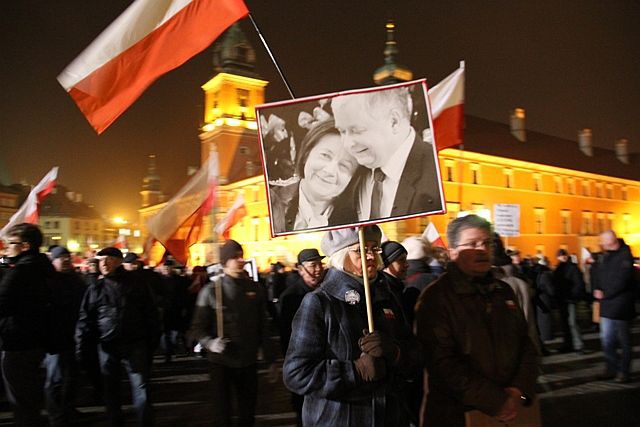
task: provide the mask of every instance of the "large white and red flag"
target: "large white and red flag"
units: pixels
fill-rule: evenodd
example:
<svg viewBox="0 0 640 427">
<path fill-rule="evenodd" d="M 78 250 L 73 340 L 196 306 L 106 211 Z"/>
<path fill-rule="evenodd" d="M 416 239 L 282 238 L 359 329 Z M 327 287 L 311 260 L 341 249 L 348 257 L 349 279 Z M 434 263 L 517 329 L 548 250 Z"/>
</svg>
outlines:
<svg viewBox="0 0 640 427">
<path fill-rule="evenodd" d="M 60 83 L 70 95 L 99 135 L 113 122 L 160 76 L 176 68 L 207 47 L 232 24 L 248 14 L 248 9 L 242 0 L 136 0 L 79 55 L 57 78 Z"/>
<path fill-rule="evenodd" d="M 200 240 L 204 216 L 210 212 L 215 202 L 217 184 L 218 180 L 218 158 L 216 153 L 212 152 L 207 160 L 200 169 L 185 185 L 159 212 L 148 220 L 147 224 L 149 235 L 156 240 L 181 263 L 187 264 L 189 256 L 189 248 Z"/>
<path fill-rule="evenodd" d="M 426 240 L 434 247 L 440 247 L 446 249 L 446 246 L 434 224 L 430 222 L 423 233 L 422 238 Z"/>
<path fill-rule="evenodd" d="M 0 238 L 4 237 L 9 228 L 17 224 L 26 223 L 36 224 L 39 219 L 39 205 L 46 196 L 52 192 L 55 186 L 58 172 L 58 167 L 53 167 L 31 191 L 22 205 L 15 214 L 11 217 L 9 221 L 0 231 Z"/>
<path fill-rule="evenodd" d="M 455 146 L 463 143 L 464 105 L 464 94 L 465 72 L 464 61 L 461 61 L 460 67 L 447 77 L 428 91 L 429 99 L 431 106 L 436 146 L 437 151 L 447 148 Z"/>
<path fill-rule="evenodd" d="M 222 235 L 225 240 L 229 239 L 229 232 L 231 228 L 247 215 L 246 207 L 244 201 L 244 197 L 242 193 L 240 193 L 237 198 L 232 207 L 228 211 L 221 221 L 215 226 L 215 231 L 218 235 Z"/>
</svg>

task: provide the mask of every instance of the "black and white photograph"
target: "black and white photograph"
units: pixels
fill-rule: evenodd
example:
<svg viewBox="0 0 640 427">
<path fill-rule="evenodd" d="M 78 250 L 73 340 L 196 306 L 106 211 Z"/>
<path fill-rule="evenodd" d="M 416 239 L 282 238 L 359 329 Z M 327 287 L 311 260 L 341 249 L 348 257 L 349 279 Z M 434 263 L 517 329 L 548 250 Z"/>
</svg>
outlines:
<svg viewBox="0 0 640 427">
<path fill-rule="evenodd" d="M 439 167 L 433 138 L 425 79 L 402 84 L 343 92 L 258 106 L 259 130 L 273 236 L 331 229 L 443 213 L 445 205 Z"/>
</svg>

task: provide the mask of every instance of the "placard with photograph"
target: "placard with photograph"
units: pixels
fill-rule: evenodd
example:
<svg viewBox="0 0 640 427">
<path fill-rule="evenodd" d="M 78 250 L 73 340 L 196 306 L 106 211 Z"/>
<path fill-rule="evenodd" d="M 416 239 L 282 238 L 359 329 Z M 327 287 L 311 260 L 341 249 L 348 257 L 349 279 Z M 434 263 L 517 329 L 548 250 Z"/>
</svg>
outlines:
<svg viewBox="0 0 640 427">
<path fill-rule="evenodd" d="M 274 236 L 355 226 L 440 213 L 444 212 L 445 203 L 439 166 L 433 137 L 431 116 L 425 79 L 393 85 L 349 91 L 261 105 L 256 107 L 271 222 L 271 232 Z"/>
</svg>

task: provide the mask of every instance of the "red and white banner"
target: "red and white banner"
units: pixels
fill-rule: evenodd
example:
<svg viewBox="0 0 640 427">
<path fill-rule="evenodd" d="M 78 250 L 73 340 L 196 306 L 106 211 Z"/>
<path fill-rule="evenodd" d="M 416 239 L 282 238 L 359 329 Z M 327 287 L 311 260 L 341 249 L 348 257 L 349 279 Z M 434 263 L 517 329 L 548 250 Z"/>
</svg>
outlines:
<svg viewBox="0 0 640 427">
<path fill-rule="evenodd" d="M 446 249 L 446 246 L 435 226 L 432 222 L 430 222 L 423 233 L 422 238 L 426 240 L 434 247 L 440 247 Z"/>
<path fill-rule="evenodd" d="M 147 225 L 149 234 L 165 247 L 174 257 L 174 258 L 186 265 L 189 257 L 189 247 L 198 242 L 201 235 L 203 219 L 210 211 L 214 205 L 218 178 L 218 158 L 215 153 L 211 153 L 208 160 L 201 168 L 173 198 L 155 215 L 148 220 Z"/>
<path fill-rule="evenodd" d="M 70 95 L 99 135 L 113 122 L 160 76 L 176 68 L 207 47 L 232 24 L 249 13 L 243 0 L 136 0 L 67 67 L 57 78 L 60 83 Z"/>
<path fill-rule="evenodd" d="M 436 147 L 438 151 L 446 148 L 455 146 L 463 143 L 464 105 L 464 95 L 465 73 L 464 61 L 462 61 L 459 69 L 458 69 L 428 91 L 432 114 L 435 137 Z"/>
<path fill-rule="evenodd" d="M 4 237 L 9 228 L 17 224 L 26 223 L 37 224 L 39 217 L 39 205 L 45 197 L 53 191 L 57 177 L 58 167 L 53 167 L 31 191 L 27 198 L 17 212 L 12 216 L 7 224 L 0 231 L 0 238 Z"/>
<path fill-rule="evenodd" d="M 243 194 L 239 194 L 236 200 L 233 205 L 228 211 L 221 221 L 215 226 L 215 232 L 219 235 L 223 236 L 225 240 L 229 240 L 229 230 L 243 218 L 247 215 L 246 207 L 244 202 L 244 198 Z"/>
</svg>

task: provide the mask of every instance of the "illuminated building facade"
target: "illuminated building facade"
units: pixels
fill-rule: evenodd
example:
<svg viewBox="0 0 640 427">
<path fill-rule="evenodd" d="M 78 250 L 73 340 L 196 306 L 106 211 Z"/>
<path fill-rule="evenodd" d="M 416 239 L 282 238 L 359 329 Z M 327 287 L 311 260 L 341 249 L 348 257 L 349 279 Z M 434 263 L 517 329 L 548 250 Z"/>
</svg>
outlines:
<svg viewBox="0 0 640 427">
<path fill-rule="evenodd" d="M 19 205 L 20 193 L 22 193 L 12 186 L 0 185 L 0 228 L 4 227 L 4 225 L 8 223 L 9 220 L 17 210 Z"/>
<path fill-rule="evenodd" d="M 461 213 L 475 212 L 492 220 L 495 204 L 517 204 L 520 211 L 520 236 L 507 238 L 507 245 L 526 254 L 544 254 L 552 258 L 559 247 L 578 254 L 582 246 L 597 250 L 597 235 L 604 230 L 613 229 L 631 246 L 636 255 L 640 254 L 640 156 L 627 154 L 625 140 L 616 141 L 616 151 L 593 147 L 588 129 L 581 131 L 577 142 L 526 131 L 524 109 L 515 109 L 509 125 L 467 116 L 464 149 L 447 149 L 440 152 L 439 159 L 447 206 L 447 214 L 380 224 L 388 238 L 396 241 L 422 232 L 431 220 L 443 236 L 449 222 Z M 236 26 L 232 28 L 216 47 L 216 76 L 202 87 L 205 92 L 204 122 L 200 133 L 202 161 L 214 150 L 220 158 L 220 183 L 217 206 L 212 216 L 219 221 L 242 193 L 248 214 L 230 230 L 230 237 L 243 245 L 246 257 L 255 257 L 263 270 L 276 259 L 293 265 L 297 253 L 303 248 L 320 246 L 321 232 L 271 239 L 264 178 L 262 174 L 254 106 L 264 102 L 264 88 L 267 83 L 253 75 L 254 51 Z M 412 79 L 411 71 L 394 63 L 397 52 L 393 23 L 386 24 L 385 64 L 374 72 L 374 83 L 386 84 Z M 217 237 L 209 235 L 203 244 L 194 246 L 191 256 L 208 263 L 216 260 L 215 244 Z M 141 223 L 161 208 L 161 204 L 140 209 Z M 204 229 L 212 230 L 210 221 Z"/>
</svg>

